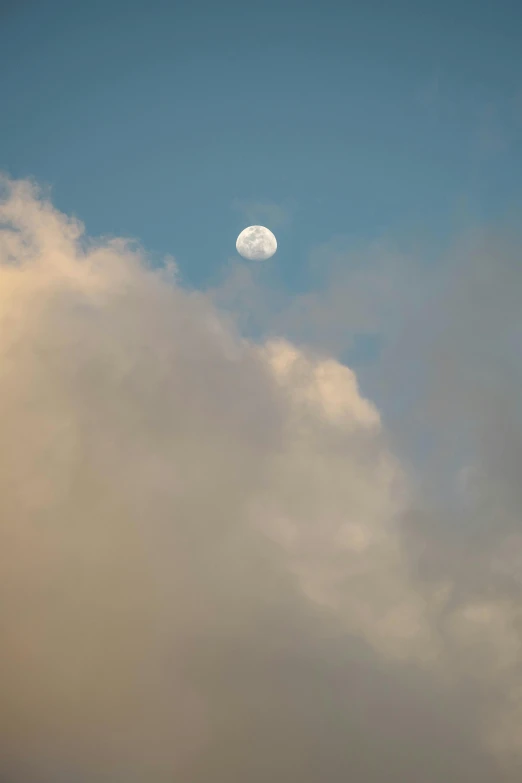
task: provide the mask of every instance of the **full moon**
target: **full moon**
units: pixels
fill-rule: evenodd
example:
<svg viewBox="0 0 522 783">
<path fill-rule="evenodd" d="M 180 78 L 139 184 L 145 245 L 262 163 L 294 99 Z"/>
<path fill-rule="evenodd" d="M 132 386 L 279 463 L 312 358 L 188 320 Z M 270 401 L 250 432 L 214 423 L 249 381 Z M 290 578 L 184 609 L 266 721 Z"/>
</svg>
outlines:
<svg viewBox="0 0 522 783">
<path fill-rule="evenodd" d="M 263 226 L 256 225 L 245 228 L 239 235 L 236 242 L 236 248 L 239 254 L 244 258 L 250 260 L 265 260 L 274 255 L 277 249 L 277 243 L 276 238 L 270 230 Z"/>
</svg>

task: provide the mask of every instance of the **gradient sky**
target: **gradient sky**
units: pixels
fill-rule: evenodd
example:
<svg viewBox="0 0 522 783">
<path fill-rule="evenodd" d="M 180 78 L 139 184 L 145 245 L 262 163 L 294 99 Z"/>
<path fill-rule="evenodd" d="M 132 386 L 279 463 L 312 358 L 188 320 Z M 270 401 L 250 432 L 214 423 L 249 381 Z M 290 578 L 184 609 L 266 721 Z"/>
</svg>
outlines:
<svg viewBox="0 0 522 783">
<path fill-rule="evenodd" d="M 9 783 L 318 783 L 518 783 L 522 778 L 522 240 L 522 8 L 519 2 L 135 2 L 0 1 L 0 779 Z M 278 252 L 267 263 L 247 263 L 235 253 L 236 235 L 249 223 L 265 223 L 278 238 Z"/>
<path fill-rule="evenodd" d="M 287 207 L 291 221 L 275 228 L 279 239 L 278 274 L 291 292 L 309 287 L 304 259 L 313 247 L 341 234 L 350 242 L 415 232 L 444 244 L 456 221 L 498 216 L 522 203 L 521 167 L 522 87 L 522 11 L 517 1 L 392 2 L 173 2 L 113 0 L 85 4 L 51 1 L 8 3 L 0 26 L 0 167 L 16 178 L 29 175 L 52 186 L 55 205 L 82 218 L 90 233 L 135 236 L 152 252 L 174 254 L 186 281 L 198 287 L 210 281 L 234 249 L 235 236 L 248 220 L 232 207 L 233 202 L 268 202 Z"/>
</svg>

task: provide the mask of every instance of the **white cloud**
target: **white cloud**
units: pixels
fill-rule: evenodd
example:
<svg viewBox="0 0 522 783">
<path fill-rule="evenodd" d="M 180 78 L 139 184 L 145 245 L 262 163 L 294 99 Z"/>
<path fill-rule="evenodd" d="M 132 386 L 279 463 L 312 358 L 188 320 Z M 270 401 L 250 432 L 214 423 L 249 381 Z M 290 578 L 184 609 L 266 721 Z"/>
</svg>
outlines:
<svg viewBox="0 0 522 783">
<path fill-rule="evenodd" d="M 80 224 L 61 215 L 27 183 L 6 183 L 0 216 L 0 619 L 3 628 L 0 674 L 0 739 L 5 780 L 209 781 L 278 780 L 381 781 L 498 780 L 494 757 L 499 753 L 511 775 L 519 745 L 520 711 L 512 696 L 521 687 L 518 612 L 511 596 L 464 595 L 454 574 L 427 581 L 418 574 L 402 521 L 414 502 L 408 476 L 392 452 L 377 409 L 360 394 L 355 374 L 332 358 L 316 355 L 279 338 L 258 345 L 241 338 L 204 295 L 186 292 L 176 286 L 175 271 L 151 270 L 142 252 L 121 242 L 87 242 Z"/>
</svg>

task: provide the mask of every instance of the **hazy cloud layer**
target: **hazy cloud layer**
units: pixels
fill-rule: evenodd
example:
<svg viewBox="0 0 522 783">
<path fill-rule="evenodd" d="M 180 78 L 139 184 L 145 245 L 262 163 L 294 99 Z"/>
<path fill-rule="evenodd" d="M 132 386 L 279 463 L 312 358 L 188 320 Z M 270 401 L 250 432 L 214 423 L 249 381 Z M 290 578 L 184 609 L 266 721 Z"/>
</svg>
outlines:
<svg viewBox="0 0 522 783">
<path fill-rule="evenodd" d="M 279 204 L 271 201 L 263 201 L 247 199 L 241 199 L 235 198 L 232 203 L 232 208 L 243 215 L 246 221 L 250 224 L 256 225 L 259 224 L 264 225 L 273 230 L 289 223 L 296 207 L 293 201 L 287 201 L 283 204 Z"/>
<path fill-rule="evenodd" d="M 486 320 L 465 327 L 465 274 L 447 299 L 446 322 L 456 319 L 447 348 L 415 409 L 449 431 L 489 413 L 480 436 L 470 440 L 466 471 L 454 474 L 466 503 L 437 508 L 422 497 L 424 483 L 397 459 L 376 407 L 361 396 L 355 374 L 337 361 L 277 338 L 258 345 L 242 338 L 203 294 L 190 294 L 177 287 L 175 267 L 152 271 L 141 251 L 121 241 L 91 243 L 78 223 L 60 214 L 26 182 L 4 182 L 0 221 L 0 617 L 3 631 L 0 676 L 0 740 L 4 779 L 11 781 L 188 781 L 192 783 L 290 781 L 433 783 L 443 781 L 519 781 L 522 726 L 520 560 L 519 432 L 508 414 L 517 414 L 514 379 L 502 376 L 503 404 L 473 375 L 481 354 L 469 361 L 477 396 L 469 398 L 463 350 L 506 327 L 495 314 L 516 306 L 494 285 L 498 302 L 480 308 Z M 397 321 L 383 366 L 405 367 L 403 353 L 415 361 L 434 339 L 430 325 L 407 337 Z M 440 457 L 425 470 L 442 470 Z M 452 381 L 441 385 L 437 369 Z M 461 530 L 483 530 L 478 538 Z"/>
</svg>

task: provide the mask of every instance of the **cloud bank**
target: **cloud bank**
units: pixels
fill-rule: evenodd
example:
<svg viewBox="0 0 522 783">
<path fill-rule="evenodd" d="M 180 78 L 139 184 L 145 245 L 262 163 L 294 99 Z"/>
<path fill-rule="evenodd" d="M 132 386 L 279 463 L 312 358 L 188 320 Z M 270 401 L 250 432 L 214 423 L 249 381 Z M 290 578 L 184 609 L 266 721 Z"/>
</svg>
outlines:
<svg viewBox="0 0 522 783">
<path fill-rule="evenodd" d="M 444 780 L 481 783 L 519 780 L 522 739 L 521 605 L 515 576 L 520 570 L 516 498 L 497 506 L 483 497 L 488 481 L 466 495 L 468 519 L 478 514 L 485 529 L 493 531 L 502 510 L 511 519 L 463 569 L 451 567 L 452 539 L 443 533 L 455 518 L 433 517 L 420 507 L 416 485 L 393 449 L 377 408 L 361 395 L 355 373 L 334 359 L 279 338 L 255 343 L 242 337 L 205 294 L 184 291 L 177 285 L 175 265 L 153 270 L 143 251 L 121 240 L 89 241 L 80 223 L 59 213 L 32 183 L 3 179 L 0 220 L 0 619 L 3 631 L 0 670 L 0 770 L 5 781 L 190 781 L 196 783 L 280 780 L 427 783 Z M 464 487 L 477 485 L 477 468 L 459 477 Z"/>
</svg>

